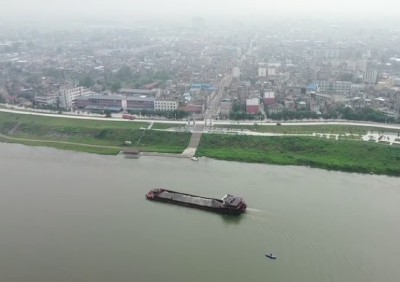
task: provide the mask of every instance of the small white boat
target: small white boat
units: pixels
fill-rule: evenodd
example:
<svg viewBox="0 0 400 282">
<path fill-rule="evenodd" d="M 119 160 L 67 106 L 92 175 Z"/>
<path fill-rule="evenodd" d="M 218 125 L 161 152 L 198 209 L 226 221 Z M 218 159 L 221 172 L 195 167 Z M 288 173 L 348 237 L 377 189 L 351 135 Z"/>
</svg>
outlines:
<svg viewBox="0 0 400 282">
<path fill-rule="evenodd" d="M 194 161 L 198 161 L 198 158 L 196 157 L 191 157 L 191 160 Z"/>
</svg>

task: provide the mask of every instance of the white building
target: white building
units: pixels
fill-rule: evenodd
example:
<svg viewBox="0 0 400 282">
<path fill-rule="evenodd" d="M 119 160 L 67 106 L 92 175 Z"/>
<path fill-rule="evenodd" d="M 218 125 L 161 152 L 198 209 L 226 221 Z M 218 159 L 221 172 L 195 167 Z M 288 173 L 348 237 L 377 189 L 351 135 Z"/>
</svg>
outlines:
<svg viewBox="0 0 400 282">
<path fill-rule="evenodd" d="M 352 87 L 352 83 L 348 81 L 318 81 L 319 91 L 323 93 L 332 92 L 344 94 L 350 94 L 351 92 Z"/>
<path fill-rule="evenodd" d="M 44 96 L 36 96 L 34 101 L 40 104 L 52 105 L 56 105 L 57 101 L 58 94 L 52 94 L 54 95 Z"/>
<path fill-rule="evenodd" d="M 340 49 L 338 48 L 325 48 L 323 49 L 315 49 L 314 52 L 314 57 L 317 58 L 339 58 L 340 56 Z"/>
<path fill-rule="evenodd" d="M 268 68 L 268 76 L 274 76 L 276 73 L 276 69 L 274 68 Z"/>
<path fill-rule="evenodd" d="M 246 99 L 246 112 L 249 114 L 255 114 L 259 112 L 260 110 L 260 99 L 257 97 L 253 97 L 255 98 L 250 98 Z"/>
<path fill-rule="evenodd" d="M 358 60 L 356 62 L 356 66 L 358 70 L 362 71 L 366 71 L 367 67 L 367 60 L 363 59 Z"/>
<path fill-rule="evenodd" d="M 267 68 L 263 67 L 259 67 L 258 70 L 258 76 L 261 77 L 266 77 L 267 75 Z"/>
<path fill-rule="evenodd" d="M 400 86 L 400 77 L 394 77 L 393 80 L 393 85 L 396 86 Z"/>
<path fill-rule="evenodd" d="M 173 111 L 178 109 L 178 101 L 172 100 L 158 100 L 154 101 L 154 110 L 157 111 Z"/>
<path fill-rule="evenodd" d="M 67 109 L 72 108 L 74 107 L 74 103 L 76 98 L 82 96 L 88 96 L 93 93 L 88 89 L 83 87 L 75 87 L 77 88 L 67 89 L 61 90 L 59 96 L 59 105 L 61 108 L 65 108 Z"/>
<path fill-rule="evenodd" d="M 378 74 L 376 70 L 366 70 L 363 75 L 363 82 L 366 83 L 371 84 L 375 84 L 377 80 L 377 74 Z"/>
<path fill-rule="evenodd" d="M 234 67 L 233 70 L 233 77 L 235 78 L 239 78 L 240 76 L 240 68 L 238 67 Z"/>
</svg>

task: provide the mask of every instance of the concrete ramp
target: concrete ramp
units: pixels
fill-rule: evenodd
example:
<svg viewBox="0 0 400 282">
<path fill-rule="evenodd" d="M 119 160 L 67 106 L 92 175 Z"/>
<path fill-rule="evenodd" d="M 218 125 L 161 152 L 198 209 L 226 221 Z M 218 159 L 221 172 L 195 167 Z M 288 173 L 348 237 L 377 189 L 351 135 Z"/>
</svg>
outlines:
<svg viewBox="0 0 400 282">
<path fill-rule="evenodd" d="M 197 124 L 195 125 L 187 150 L 186 148 L 182 154 L 183 155 L 191 157 L 194 156 L 195 153 L 199 144 L 203 130 L 204 130 L 205 124 Z"/>
</svg>

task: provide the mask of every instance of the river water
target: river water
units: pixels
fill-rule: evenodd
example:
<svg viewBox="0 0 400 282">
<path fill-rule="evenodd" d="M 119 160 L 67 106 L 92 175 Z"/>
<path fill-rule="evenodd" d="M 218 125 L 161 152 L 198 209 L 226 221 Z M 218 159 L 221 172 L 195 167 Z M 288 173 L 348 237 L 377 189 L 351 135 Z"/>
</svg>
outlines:
<svg viewBox="0 0 400 282">
<path fill-rule="evenodd" d="M 310 282 L 333 281 L 347 282 L 386 281 L 400 281 L 399 255 L 400 251 L 400 179 L 391 177 L 330 172 L 316 169 L 222 162 L 206 159 L 195 162 L 184 159 L 142 157 L 138 160 L 126 160 L 121 157 L 101 156 L 10 144 L 0 144 L 0 282 L 56 282 L 60 281 L 89 282 L 134 282 L 271 281 L 305 281 Z M 148 202 L 143 195 L 154 186 L 219 198 L 228 193 L 244 197 L 249 207 L 248 212 L 238 219 L 172 205 Z M 273 252 L 279 259 L 270 261 L 263 254 Z"/>
</svg>

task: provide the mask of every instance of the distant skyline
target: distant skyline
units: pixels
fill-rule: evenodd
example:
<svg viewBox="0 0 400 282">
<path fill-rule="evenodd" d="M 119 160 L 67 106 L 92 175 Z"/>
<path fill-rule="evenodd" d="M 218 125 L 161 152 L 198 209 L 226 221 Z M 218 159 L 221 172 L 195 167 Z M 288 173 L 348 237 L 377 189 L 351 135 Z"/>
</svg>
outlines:
<svg viewBox="0 0 400 282">
<path fill-rule="evenodd" d="M 313 0 L 285 0 L 273 1 L 251 0 L 242 1 L 232 0 L 205 0 L 201 1 L 187 0 L 149 0 L 143 1 L 121 0 L 106 1 L 92 0 L 70 0 L 66 1 L 54 0 L 11 0 L 0 9 L 0 17 L 1 21 L 7 20 L 12 21 L 39 20 L 73 20 L 96 19 L 134 21 L 135 19 L 142 20 L 152 20 L 171 21 L 187 20 L 196 15 L 210 20 L 237 19 L 247 23 L 251 18 L 266 20 L 270 17 L 282 18 L 291 17 L 312 17 L 337 19 L 346 18 L 359 20 L 363 18 L 371 20 L 375 19 L 379 21 L 396 16 L 397 10 L 397 1 L 393 0 L 367 1 L 351 1 L 339 0 L 333 1 L 323 0 L 319 1 Z"/>
</svg>

